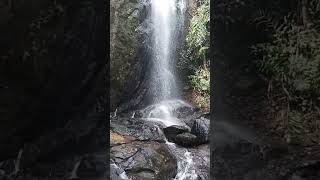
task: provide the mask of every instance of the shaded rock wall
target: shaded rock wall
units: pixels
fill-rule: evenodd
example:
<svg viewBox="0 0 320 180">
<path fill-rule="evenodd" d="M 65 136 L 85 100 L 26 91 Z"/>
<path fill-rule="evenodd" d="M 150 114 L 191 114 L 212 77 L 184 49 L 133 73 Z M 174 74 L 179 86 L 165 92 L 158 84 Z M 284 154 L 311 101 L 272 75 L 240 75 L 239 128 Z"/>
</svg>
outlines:
<svg viewBox="0 0 320 180">
<path fill-rule="evenodd" d="M 138 46 L 142 43 L 141 36 L 144 27 L 142 27 L 143 25 L 145 9 L 146 2 L 138 0 L 123 1 L 113 0 L 110 3 L 110 57 L 111 91 L 111 109 L 114 109 L 119 100 L 125 84 L 129 71 L 130 66 L 135 63 L 138 51 Z"/>
<path fill-rule="evenodd" d="M 84 141 L 92 143 L 90 139 L 100 137 L 105 139 L 104 135 L 98 135 L 105 121 L 104 104 L 107 98 L 105 86 L 107 70 L 106 51 L 106 42 L 105 38 L 106 23 L 105 10 L 106 4 L 102 1 L 92 1 L 88 0 L 80 1 L 24 1 L 10 1 L 0 4 L 2 14 L 0 21 L 1 26 L 0 49 L 0 95 L 1 99 L 0 106 L 0 161 L 16 157 L 20 148 L 24 150 L 22 156 L 24 167 L 31 168 L 38 160 L 49 158 L 58 159 L 58 154 L 75 153 L 75 149 L 81 147 L 85 151 L 89 151 L 87 147 L 83 147 Z M 71 146 L 65 146 L 66 142 Z"/>
</svg>

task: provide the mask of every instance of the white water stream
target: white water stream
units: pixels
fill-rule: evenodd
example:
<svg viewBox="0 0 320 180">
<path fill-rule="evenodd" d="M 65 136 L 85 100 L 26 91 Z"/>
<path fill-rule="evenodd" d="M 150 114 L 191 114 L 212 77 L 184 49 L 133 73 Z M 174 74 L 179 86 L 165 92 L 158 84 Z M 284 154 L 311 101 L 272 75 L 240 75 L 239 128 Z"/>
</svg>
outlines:
<svg viewBox="0 0 320 180">
<path fill-rule="evenodd" d="M 183 105 L 184 102 L 180 100 L 172 100 L 178 98 L 178 90 L 175 73 L 175 57 L 178 44 L 178 36 L 184 24 L 185 8 L 185 0 L 151 0 L 151 21 L 153 28 L 152 43 L 153 53 L 152 62 L 153 60 L 152 75 L 152 81 L 149 83 L 153 93 L 153 102 L 156 104 L 151 106 L 151 110 L 148 113 L 146 119 L 154 121 L 161 121 L 165 126 L 180 125 L 186 125 L 173 115 L 174 108 L 180 105 Z M 194 170 L 192 170 L 193 163 L 191 154 L 187 149 L 178 147 L 173 143 L 168 142 L 166 143 L 172 152 L 176 156 L 178 163 L 178 171 L 174 180 L 193 180 L 197 178 Z"/>
<path fill-rule="evenodd" d="M 175 58 L 177 46 L 179 46 L 178 41 L 178 36 L 180 28 L 184 24 L 184 20 L 185 6 L 184 0 L 151 0 L 151 25 L 153 30 L 152 37 L 152 47 L 153 51 L 152 56 L 152 60 L 153 64 L 152 69 L 152 80 L 150 83 L 154 97 L 153 101 L 156 103 L 167 99 L 176 98 L 178 95 L 177 90 L 177 86 L 175 72 Z"/>
</svg>

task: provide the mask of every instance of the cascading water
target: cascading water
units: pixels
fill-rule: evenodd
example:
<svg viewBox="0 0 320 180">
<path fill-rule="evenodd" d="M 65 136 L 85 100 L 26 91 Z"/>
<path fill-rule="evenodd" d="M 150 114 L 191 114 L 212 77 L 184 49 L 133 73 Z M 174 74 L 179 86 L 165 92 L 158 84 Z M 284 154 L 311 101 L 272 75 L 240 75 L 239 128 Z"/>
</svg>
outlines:
<svg viewBox="0 0 320 180">
<path fill-rule="evenodd" d="M 184 32 L 180 31 L 184 28 L 185 3 L 184 0 L 151 0 L 151 20 L 153 28 L 152 43 L 153 54 L 152 59 L 153 64 L 152 69 L 152 80 L 150 83 L 150 87 L 152 88 L 153 96 L 152 100 L 155 104 L 146 108 L 148 119 L 154 118 L 161 121 L 167 126 L 174 125 L 184 125 L 173 115 L 174 109 L 182 105 L 186 105 L 187 104 L 180 100 L 172 100 L 174 99 L 178 99 L 178 90 L 175 73 L 174 71 L 177 46 L 179 46 L 179 42 L 178 37 Z M 176 156 L 178 161 L 178 173 L 174 180 L 192 180 L 197 178 L 197 176 L 192 168 L 192 157 L 189 151 L 182 148 L 176 147 L 174 143 L 166 142 L 167 145 Z M 149 107 L 151 110 L 147 111 Z"/>
<path fill-rule="evenodd" d="M 182 23 L 180 17 L 184 17 L 184 11 L 183 0 L 151 0 L 151 20 L 153 28 L 152 41 L 153 56 L 152 57 L 153 64 L 152 69 L 152 80 L 150 83 L 154 97 L 153 98 L 154 103 L 164 100 L 178 97 L 176 80 L 174 72 L 175 56 L 177 37 L 178 32 L 177 31 L 179 27 Z"/>
<path fill-rule="evenodd" d="M 179 44 L 179 37 L 183 34 L 185 10 L 185 0 L 151 0 L 151 25 L 153 30 L 152 37 L 152 65 L 150 87 L 152 94 L 152 103 L 160 105 L 153 108 L 154 110 L 149 113 L 147 117 L 150 118 L 150 115 L 157 113 L 161 119 L 168 121 L 172 121 L 173 124 L 180 124 L 172 114 L 168 106 L 172 106 L 165 102 L 171 101 L 174 99 L 178 99 L 179 96 L 175 73 L 175 69 L 176 57 Z"/>
</svg>

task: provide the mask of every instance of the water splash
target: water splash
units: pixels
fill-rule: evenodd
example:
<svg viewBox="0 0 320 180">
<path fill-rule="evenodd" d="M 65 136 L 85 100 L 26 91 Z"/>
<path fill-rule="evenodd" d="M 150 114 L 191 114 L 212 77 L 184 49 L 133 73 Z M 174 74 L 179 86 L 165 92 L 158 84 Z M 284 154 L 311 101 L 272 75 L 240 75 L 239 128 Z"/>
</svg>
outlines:
<svg viewBox="0 0 320 180">
<path fill-rule="evenodd" d="M 117 109 L 116 109 L 113 114 L 112 116 L 110 113 L 110 118 L 115 118 L 117 115 Z"/>
<path fill-rule="evenodd" d="M 154 125 L 157 129 L 158 133 L 162 135 L 165 141 L 165 143 L 177 158 L 178 166 L 177 172 L 178 172 L 176 176 L 173 180 L 195 180 L 199 177 L 198 176 L 196 173 L 195 169 L 192 169 L 193 165 L 193 157 L 189 151 L 182 148 L 177 147 L 175 143 L 169 142 L 158 125 Z M 182 154 L 183 152 L 183 155 L 179 155 Z"/>
<path fill-rule="evenodd" d="M 109 165 L 118 171 L 114 171 L 115 174 L 111 174 L 112 179 L 128 180 L 130 180 L 132 179 L 128 177 L 125 171 L 122 170 L 117 164 L 113 163 Z"/>
<path fill-rule="evenodd" d="M 142 110 L 143 114 L 143 118 L 147 118 L 147 120 L 158 121 L 162 122 L 166 127 L 174 125 L 186 126 L 185 122 L 184 122 L 176 117 L 176 112 L 177 112 L 179 108 L 187 108 L 194 109 L 190 105 L 183 101 L 178 99 L 174 99 L 170 100 L 165 100 L 153 105 L 149 106 Z"/>
<path fill-rule="evenodd" d="M 131 117 L 132 118 L 136 117 L 135 116 L 135 112 L 134 111 Z"/>
<path fill-rule="evenodd" d="M 175 180 L 184 180 L 186 179 L 191 180 L 195 180 L 199 177 L 198 176 L 193 168 L 192 170 L 191 167 L 193 166 L 193 162 L 192 158 L 193 158 L 191 154 L 187 149 L 184 154 L 184 159 L 181 159 L 178 163 L 178 173 L 174 179 Z"/>
</svg>

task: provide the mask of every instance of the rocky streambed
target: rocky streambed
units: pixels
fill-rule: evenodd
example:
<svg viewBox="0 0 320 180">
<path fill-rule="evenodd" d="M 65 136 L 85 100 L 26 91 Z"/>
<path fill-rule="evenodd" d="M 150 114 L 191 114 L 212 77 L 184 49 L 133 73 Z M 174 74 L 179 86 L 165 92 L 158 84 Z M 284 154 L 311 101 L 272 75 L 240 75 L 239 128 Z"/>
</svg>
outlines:
<svg viewBox="0 0 320 180">
<path fill-rule="evenodd" d="M 164 117 L 158 116 L 160 114 L 165 115 L 156 108 L 146 109 L 143 111 L 132 112 L 126 115 L 120 115 L 111 118 L 110 140 L 111 150 L 110 148 L 111 178 L 114 180 L 122 180 L 126 179 L 139 180 L 193 180 L 209 180 L 210 152 L 208 140 L 209 134 L 210 120 L 193 111 L 193 109 L 186 106 L 180 106 L 175 109 L 175 121 L 169 122 L 179 122 L 174 125 L 167 122 L 163 121 Z M 149 116 L 145 117 L 146 113 Z"/>
</svg>

